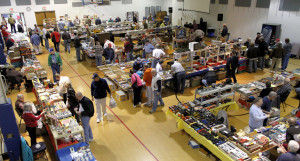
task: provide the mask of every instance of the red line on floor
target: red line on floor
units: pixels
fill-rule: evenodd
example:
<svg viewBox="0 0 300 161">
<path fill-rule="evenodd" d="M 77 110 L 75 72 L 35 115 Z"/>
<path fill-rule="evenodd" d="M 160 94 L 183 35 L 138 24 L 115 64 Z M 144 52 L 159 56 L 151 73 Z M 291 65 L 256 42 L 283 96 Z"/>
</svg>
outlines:
<svg viewBox="0 0 300 161">
<path fill-rule="evenodd" d="M 160 161 L 157 158 L 146 146 L 132 131 L 118 116 L 118 115 L 113 112 L 109 106 L 107 106 L 108 108 L 113 114 L 125 127 L 136 139 L 151 155 L 156 159 L 154 160 Z M 61 57 L 68 65 L 78 76 L 89 88 L 91 88 L 90 85 L 87 84 L 87 83 L 79 74 L 65 59 L 65 58 L 61 56 Z"/>
</svg>

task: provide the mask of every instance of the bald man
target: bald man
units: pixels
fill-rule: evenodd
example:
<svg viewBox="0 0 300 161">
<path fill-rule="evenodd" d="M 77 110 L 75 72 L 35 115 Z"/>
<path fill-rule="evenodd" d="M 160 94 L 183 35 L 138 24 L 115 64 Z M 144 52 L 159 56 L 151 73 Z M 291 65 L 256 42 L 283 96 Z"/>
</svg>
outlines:
<svg viewBox="0 0 300 161">
<path fill-rule="evenodd" d="M 298 135 L 300 134 L 300 126 L 298 125 L 295 117 L 292 117 L 288 119 L 288 122 L 290 127 L 287 129 L 286 134 L 286 140 L 287 144 L 290 140 L 294 140 L 299 141 Z"/>
<path fill-rule="evenodd" d="M 77 107 L 75 110 L 78 115 L 81 116 L 81 120 L 84 131 L 85 143 L 89 144 L 89 142 L 93 141 L 93 135 L 89 122 L 90 122 L 90 118 L 94 115 L 94 106 L 92 101 L 88 98 L 84 96 L 83 96 L 81 92 L 77 92 L 76 95 L 75 95 L 79 103 L 79 110 Z"/>
</svg>

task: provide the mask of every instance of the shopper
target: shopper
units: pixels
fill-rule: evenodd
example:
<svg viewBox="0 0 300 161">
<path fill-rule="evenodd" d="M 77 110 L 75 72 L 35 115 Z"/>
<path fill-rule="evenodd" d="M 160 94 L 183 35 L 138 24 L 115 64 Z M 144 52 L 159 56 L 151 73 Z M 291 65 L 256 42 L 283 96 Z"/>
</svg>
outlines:
<svg viewBox="0 0 300 161">
<path fill-rule="evenodd" d="M 249 118 L 249 122 L 250 132 L 253 132 L 255 128 L 256 129 L 259 129 L 257 128 L 263 127 L 263 122 L 265 119 L 270 117 L 270 115 L 268 114 L 264 114 L 262 110 L 261 111 L 261 107 L 263 103 L 263 102 L 261 97 L 257 97 L 252 103 L 253 103 L 250 109 Z"/>
<path fill-rule="evenodd" d="M 52 70 L 53 74 L 53 81 L 56 82 L 57 82 L 56 77 L 56 73 L 60 74 L 60 68 L 62 65 L 62 60 L 59 54 L 60 53 L 55 53 L 53 48 L 50 48 L 49 52 L 50 52 L 49 56 L 48 57 L 48 66 L 50 66 Z"/>
<path fill-rule="evenodd" d="M 221 32 L 221 36 L 222 42 L 223 42 L 227 41 L 228 35 L 228 29 L 226 24 L 223 24 L 223 28 Z"/>
<path fill-rule="evenodd" d="M 95 55 L 96 63 L 97 66 L 101 66 L 102 64 L 102 60 L 103 50 L 102 46 L 101 46 L 99 41 L 97 41 L 95 47 L 94 46 L 95 51 Z"/>
<path fill-rule="evenodd" d="M 281 96 L 280 97 L 280 99 L 284 98 L 288 96 L 292 89 L 292 85 L 290 84 L 290 80 L 289 78 L 285 78 L 284 80 L 284 84 L 277 90 L 277 95 Z"/>
<path fill-rule="evenodd" d="M 97 19 L 95 21 L 95 25 L 101 25 L 101 23 L 102 23 L 100 18 L 98 16 Z"/>
<path fill-rule="evenodd" d="M 119 17 L 118 16 L 115 20 L 115 22 L 121 22 L 121 18 Z"/>
<path fill-rule="evenodd" d="M 84 96 L 83 96 L 81 92 L 77 92 L 76 95 L 76 97 L 79 103 L 79 108 L 74 110 L 78 113 L 77 114 L 81 117 L 81 120 L 84 132 L 85 142 L 85 143 L 89 145 L 89 142 L 93 141 L 93 135 L 90 124 L 89 122 L 90 122 L 91 117 L 93 117 L 94 113 L 94 106 L 92 101 L 88 98 Z"/>
<path fill-rule="evenodd" d="M 144 72 L 143 81 L 145 82 L 146 86 L 146 93 L 147 99 L 148 97 L 146 104 L 145 102 L 144 106 L 149 106 L 150 108 L 153 102 L 153 97 L 154 99 L 152 88 L 151 89 L 152 77 L 151 72 L 152 68 L 150 68 L 148 64 L 145 64 L 144 67 Z"/>
<path fill-rule="evenodd" d="M 92 84 L 91 85 L 91 91 L 92 101 L 96 100 L 95 101 L 97 112 L 97 123 L 99 123 L 102 119 L 102 115 L 101 110 L 102 108 L 103 116 L 105 117 L 107 116 L 106 107 L 106 102 L 107 94 L 108 92 L 111 96 L 111 92 L 108 85 L 106 80 L 99 77 L 100 76 L 96 73 L 94 73 L 92 78 L 93 80 Z"/>
<path fill-rule="evenodd" d="M 44 46 L 43 43 L 42 39 L 42 35 L 41 34 L 40 36 L 41 30 L 35 23 L 34 28 L 34 30 L 33 31 L 40 37 L 41 45 Z"/>
<path fill-rule="evenodd" d="M 19 110 L 21 114 L 23 114 L 24 108 L 24 103 L 25 105 L 24 99 L 24 95 L 22 94 L 18 94 L 17 97 L 17 99 L 15 103 L 15 108 Z"/>
<path fill-rule="evenodd" d="M 76 26 L 80 26 L 81 21 L 78 17 L 77 15 L 76 18 L 74 20 L 74 25 Z"/>
<path fill-rule="evenodd" d="M 226 78 L 230 78 L 232 77 L 234 81 L 234 83 L 237 83 L 237 80 L 235 75 L 236 71 L 236 70 L 238 67 L 238 59 L 237 55 L 236 57 L 237 53 L 238 52 L 234 51 L 230 54 L 233 55 L 229 58 L 228 59 L 226 65 L 226 67 L 225 67 L 227 71 L 226 76 Z"/>
<path fill-rule="evenodd" d="M 254 73 L 256 73 L 257 69 L 257 63 L 259 52 L 260 52 L 258 48 L 254 46 L 256 45 L 253 43 L 251 43 L 249 47 L 247 52 L 248 64 L 248 72 L 251 73 L 252 73 L 253 68 L 254 69 Z"/>
<path fill-rule="evenodd" d="M 271 83 L 272 82 L 268 81 L 266 83 L 266 88 L 263 89 L 260 93 L 259 97 L 264 98 L 266 95 L 267 97 L 272 90 L 273 92 L 273 89 L 271 87 Z"/>
<path fill-rule="evenodd" d="M 163 60 L 159 60 L 155 68 L 157 72 L 163 72 L 162 66 L 164 61 Z"/>
<path fill-rule="evenodd" d="M 45 42 L 45 47 L 48 51 L 49 49 L 49 42 L 50 34 L 47 30 L 45 25 L 42 31 L 43 33 L 43 38 Z"/>
<path fill-rule="evenodd" d="M 145 44 L 143 50 L 143 58 L 147 58 L 147 55 L 150 54 L 152 55 L 152 52 L 155 48 L 149 41 L 147 38 L 145 41 Z"/>
<path fill-rule="evenodd" d="M 24 111 L 22 117 L 26 125 L 26 129 L 28 132 L 31 139 L 31 146 L 35 145 L 37 143 L 36 140 L 36 128 L 38 125 L 37 121 L 39 120 L 44 113 L 43 111 L 39 116 L 35 116 L 33 113 L 32 108 L 32 103 L 26 102 L 24 105 Z"/>
<path fill-rule="evenodd" d="M 8 23 L 10 24 L 11 28 L 11 33 L 14 33 L 12 32 L 16 33 L 16 29 L 15 25 L 16 21 L 12 16 L 11 14 L 9 19 L 8 17 Z"/>
<path fill-rule="evenodd" d="M 155 69 L 152 69 L 151 72 L 152 78 L 151 87 L 153 92 L 154 98 L 153 103 L 152 110 L 149 111 L 150 114 L 155 113 L 158 105 L 158 101 L 160 102 L 160 106 L 164 106 L 164 102 L 163 102 L 161 94 L 162 88 L 162 81 L 160 75 L 158 74 L 157 73 Z"/>
<path fill-rule="evenodd" d="M 75 91 L 72 86 L 70 82 L 66 83 L 64 85 L 67 90 L 67 104 L 66 102 L 67 107 L 70 111 L 71 112 L 73 117 L 75 116 L 76 119 L 79 124 L 80 120 L 80 119 L 78 115 L 75 111 L 76 108 L 78 108 L 78 100 L 76 98 L 75 93 L 76 95 Z"/>
<path fill-rule="evenodd" d="M 54 30 L 51 34 L 51 38 L 53 43 L 54 43 L 55 50 L 58 52 L 59 52 L 60 36 L 60 33 L 59 35 L 57 28 L 54 28 Z"/>
<path fill-rule="evenodd" d="M 257 36 L 255 40 L 255 44 L 258 45 L 260 44 L 261 33 L 259 32 L 258 31 Z"/>
<path fill-rule="evenodd" d="M 81 45 L 79 37 L 75 31 L 74 35 L 75 35 L 74 41 L 74 45 L 76 52 L 77 61 L 82 61 L 80 52 L 81 48 Z"/>
<path fill-rule="evenodd" d="M 3 38 L 4 42 L 5 42 L 8 36 L 9 35 L 11 34 L 6 31 L 7 28 L 5 26 L 1 25 L 2 27 L 1 26 L 1 31 Z"/>
<path fill-rule="evenodd" d="M 55 76 L 56 80 L 56 84 L 57 83 L 59 87 L 58 94 L 62 97 L 63 97 L 64 104 L 65 103 L 67 103 L 67 89 L 65 85 L 65 84 L 70 83 L 71 83 L 71 81 L 69 77 L 67 76 L 60 76 L 59 72 L 58 74 L 57 72 Z"/>
<path fill-rule="evenodd" d="M 268 46 L 269 45 L 265 42 L 263 37 L 260 37 L 259 46 L 258 46 L 260 53 L 259 51 L 258 60 L 259 67 L 262 71 L 264 69 L 265 65 L 265 57 L 266 53 L 269 53 Z"/>
<path fill-rule="evenodd" d="M 277 93 L 273 91 L 271 91 L 268 96 L 263 97 L 263 103 L 261 107 L 261 108 L 264 113 L 271 114 L 271 110 L 272 102 L 273 101 L 277 98 Z M 268 119 L 265 119 L 263 123 L 263 126 L 267 126 L 267 123 Z"/>
<path fill-rule="evenodd" d="M 277 73 L 275 72 L 279 69 L 278 67 L 280 63 L 282 58 L 283 58 L 284 54 L 284 48 L 283 50 L 282 45 L 283 44 L 279 43 L 278 42 L 277 47 L 274 48 L 271 55 L 272 59 L 272 64 L 270 68 L 270 72 L 273 73 Z"/>
<path fill-rule="evenodd" d="M 37 55 L 42 54 L 40 50 L 41 50 L 40 47 L 40 37 L 34 32 L 33 31 L 30 41 L 31 39 L 31 43 L 33 47 L 33 48 L 35 51 Z"/>
<path fill-rule="evenodd" d="M 157 45 L 155 44 L 160 44 L 161 42 L 161 40 L 158 35 L 154 35 L 156 36 L 152 39 L 152 44 Z"/>
<path fill-rule="evenodd" d="M 113 46 L 109 43 L 107 48 L 104 49 L 103 56 L 104 56 L 106 60 L 106 64 L 114 63 L 114 59 L 115 55 L 114 50 L 112 47 Z"/>
<path fill-rule="evenodd" d="M 156 66 L 160 59 L 165 55 L 166 55 L 164 51 L 163 51 L 159 45 L 156 45 L 156 49 L 154 49 L 152 53 L 154 54 L 152 54 L 153 58 L 151 68 L 156 68 Z"/>
<path fill-rule="evenodd" d="M 135 108 L 137 105 L 141 106 L 141 89 L 142 91 L 143 84 L 138 74 L 134 73 L 134 71 L 132 70 L 130 70 L 131 77 L 131 81 L 134 94 L 134 103 L 133 107 Z"/>
<path fill-rule="evenodd" d="M 7 49 L 7 53 L 9 51 L 12 46 L 14 46 L 14 42 L 16 42 L 11 38 L 11 34 L 8 34 L 8 36 L 5 41 L 5 42 Z"/>
<path fill-rule="evenodd" d="M 208 71 L 203 77 L 202 81 L 203 85 L 207 87 L 213 83 L 216 83 L 217 77 L 216 73 L 212 67 L 211 66 L 208 70 Z"/>
<path fill-rule="evenodd" d="M 179 93 L 183 94 L 184 92 L 185 84 L 186 74 L 185 70 L 181 64 L 179 63 L 177 59 L 175 59 L 174 63 L 171 67 L 171 73 L 174 74 L 174 80 L 176 94 L 177 93 L 181 92 Z"/>
<path fill-rule="evenodd" d="M 64 31 L 65 23 L 63 20 L 64 19 L 60 19 L 59 23 L 58 21 L 58 26 L 61 32 Z"/>
<path fill-rule="evenodd" d="M 133 65 L 133 69 L 132 69 L 134 72 L 135 73 L 138 71 L 142 71 L 144 66 L 143 65 L 143 64 L 140 58 L 137 58 Z"/>
<path fill-rule="evenodd" d="M 288 151 L 287 153 L 284 149 L 283 151 L 284 153 L 279 156 L 276 161 L 299 161 L 300 159 L 300 155 L 298 154 L 297 153 L 298 149 L 299 151 L 299 143 L 293 140 L 291 140 L 290 142 L 289 140 L 288 147 Z"/>
<path fill-rule="evenodd" d="M 296 117 L 292 117 L 287 120 L 289 125 L 289 128 L 287 128 L 286 133 L 286 140 L 287 144 L 290 140 L 293 140 L 300 141 L 299 138 L 300 140 L 299 135 L 300 137 L 300 125 L 297 124 L 297 119 Z"/>
<path fill-rule="evenodd" d="M 17 26 L 18 32 L 23 33 L 24 32 L 23 25 L 22 21 L 19 21 L 19 24 Z"/>
<path fill-rule="evenodd" d="M 133 58 L 132 51 L 133 53 L 133 45 L 128 39 L 128 37 L 126 37 L 124 43 L 124 52 L 126 53 L 127 61 L 128 62 L 130 62 Z"/>
<path fill-rule="evenodd" d="M 70 54 L 70 49 L 71 37 L 70 33 L 64 29 L 64 33 L 62 34 L 62 38 L 64 41 L 65 52 L 67 52 L 67 50 Z"/>
<path fill-rule="evenodd" d="M 290 40 L 291 39 L 287 38 L 285 40 L 285 45 L 283 46 L 284 52 L 284 57 L 282 59 L 282 66 L 281 70 L 284 71 L 285 71 L 288 65 L 289 59 L 291 55 L 292 47 L 292 43 L 291 45 Z"/>
<path fill-rule="evenodd" d="M 251 44 L 251 39 L 252 38 L 248 37 L 246 43 L 245 41 L 244 46 L 248 47 L 247 48 L 248 50 L 249 48 L 252 43 Z"/>
</svg>

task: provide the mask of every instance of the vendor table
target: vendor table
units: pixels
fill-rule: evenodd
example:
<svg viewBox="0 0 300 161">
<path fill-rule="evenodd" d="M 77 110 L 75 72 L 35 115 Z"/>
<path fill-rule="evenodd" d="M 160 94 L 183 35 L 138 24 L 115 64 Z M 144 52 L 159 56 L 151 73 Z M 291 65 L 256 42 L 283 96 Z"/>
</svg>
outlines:
<svg viewBox="0 0 300 161">
<path fill-rule="evenodd" d="M 70 155 L 71 151 L 70 153 L 70 148 L 73 147 L 75 151 L 76 152 L 78 148 L 85 146 L 86 146 L 88 145 L 84 142 L 79 143 L 74 145 L 68 146 L 70 147 L 63 148 L 59 150 L 56 151 L 56 156 L 58 161 L 71 161 L 72 159 Z M 94 158 L 94 155 L 92 160 L 88 160 L 91 161 L 96 161 L 95 156 Z"/>
<path fill-rule="evenodd" d="M 210 141 L 208 140 L 203 136 L 198 133 L 179 117 L 175 115 L 175 114 L 168 110 L 167 113 L 168 114 L 174 118 L 176 119 L 178 127 L 179 130 L 183 130 L 196 140 L 202 145 L 206 147 L 209 151 L 215 155 L 220 159 L 222 159 L 222 161 L 234 161 L 232 158 L 222 151 L 215 145 Z M 214 114 L 218 112 L 220 110 L 227 106 L 229 106 L 228 109 L 233 110 L 237 110 L 239 109 L 238 105 L 234 102 L 231 102 L 220 106 L 216 108 L 211 110 Z"/>
</svg>

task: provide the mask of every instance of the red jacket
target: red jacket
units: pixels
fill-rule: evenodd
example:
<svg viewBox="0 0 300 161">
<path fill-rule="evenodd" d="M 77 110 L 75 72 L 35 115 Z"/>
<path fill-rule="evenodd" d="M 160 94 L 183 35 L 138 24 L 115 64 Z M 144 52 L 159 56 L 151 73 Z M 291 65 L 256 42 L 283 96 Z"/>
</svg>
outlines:
<svg viewBox="0 0 300 161">
<path fill-rule="evenodd" d="M 60 42 L 60 34 L 58 32 L 54 31 L 55 32 L 51 33 L 51 39 L 54 33 L 55 37 L 56 42 Z"/>
<path fill-rule="evenodd" d="M 2 31 L 2 36 L 4 37 L 8 37 L 9 33 L 5 30 L 2 29 L 1 33 Z"/>
<path fill-rule="evenodd" d="M 132 46 L 133 48 L 132 44 L 128 41 L 125 41 L 124 46 L 125 47 L 124 52 L 127 53 L 128 52 L 132 52 Z"/>
<path fill-rule="evenodd" d="M 22 114 L 25 123 L 27 127 L 36 127 L 38 126 L 37 121 L 38 120 L 39 120 L 42 115 L 36 116 L 32 113 L 23 113 L 23 116 Z"/>
</svg>

